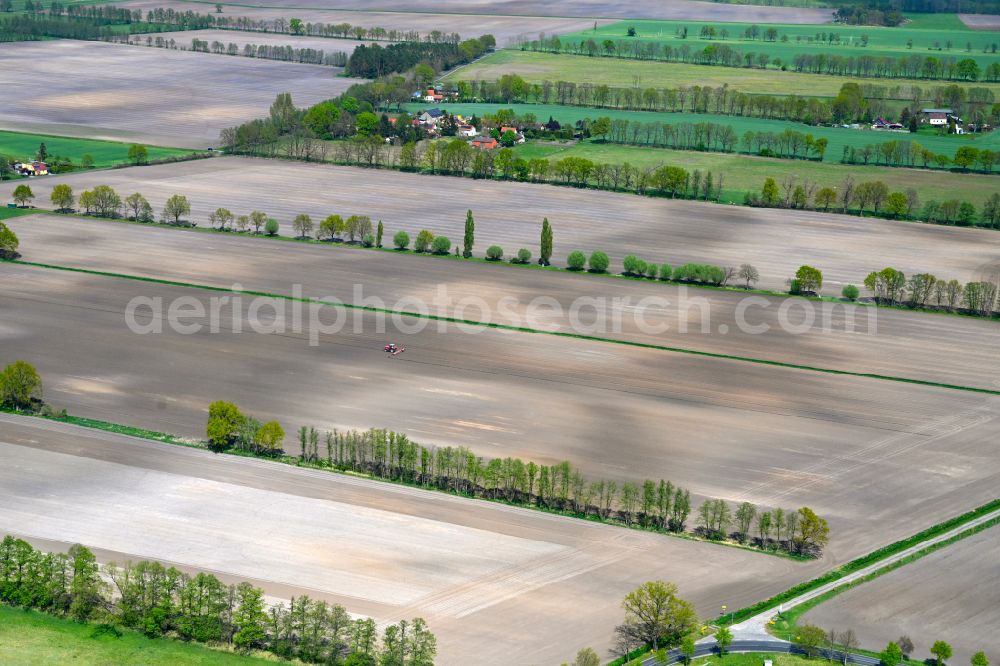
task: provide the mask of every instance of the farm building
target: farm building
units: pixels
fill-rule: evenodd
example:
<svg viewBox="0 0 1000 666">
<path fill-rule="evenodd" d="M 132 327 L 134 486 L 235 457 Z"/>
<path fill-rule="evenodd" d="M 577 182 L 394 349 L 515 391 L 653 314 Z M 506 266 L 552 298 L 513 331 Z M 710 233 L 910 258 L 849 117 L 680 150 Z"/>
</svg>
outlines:
<svg viewBox="0 0 1000 666">
<path fill-rule="evenodd" d="M 484 150 L 491 150 L 497 148 L 498 144 L 497 140 L 495 138 L 488 136 L 475 137 L 471 143 L 474 148 L 478 148 Z"/>
<path fill-rule="evenodd" d="M 49 171 L 48 165 L 45 162 L 35 161 L 34 162 L 14 163 L 14 170 L 21 175 L 28 176 L 39 176 L 48 175 Z"/>
<path fill-rule="evenodd" d="M 950 118 L 961 123 L 961 119 L 956 117 L 952 109 L 934 109 L 930 108 L 921 110 L 921 121 L 935 126 L 942 126 L 947 125 Z"/>
</svg>

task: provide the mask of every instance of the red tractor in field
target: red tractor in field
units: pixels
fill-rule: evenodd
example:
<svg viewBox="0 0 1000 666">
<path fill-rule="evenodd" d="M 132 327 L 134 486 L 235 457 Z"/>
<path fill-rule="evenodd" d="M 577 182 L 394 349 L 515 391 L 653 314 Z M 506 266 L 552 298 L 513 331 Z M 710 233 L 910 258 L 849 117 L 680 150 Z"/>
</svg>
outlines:
<svg viewBox="0 0 1000 666">
<path fill-rule="evenodd" d="M 393 343 L 391 343 L 384 346 L 384 351 L 390 355 L 395 356 L 405 352 L 405 347 L 399 346 Z"/>
</svg>

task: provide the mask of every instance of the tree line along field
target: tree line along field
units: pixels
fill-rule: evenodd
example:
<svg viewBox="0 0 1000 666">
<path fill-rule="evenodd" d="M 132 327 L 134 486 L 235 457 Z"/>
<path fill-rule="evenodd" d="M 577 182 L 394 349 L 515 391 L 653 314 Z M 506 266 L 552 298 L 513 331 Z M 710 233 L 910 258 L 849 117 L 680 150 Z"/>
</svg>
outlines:
<svg viewBox="0 0 1000 666">
<path fill-rule="evenodd" d="M 790 25 L 755 23 L 725 23 L 670 21 L 625 21 L 558 36 L 564 43 L 594 40 L 601 51 L 606 53 L 605 40 L 630 44 L 636 41 L 670 45 L 677 48 L 687 44 L 692 50 L 701 49 L 710 44 L 722 44 L 746 52 L 764 53 L 790 67 L 796 55 L 887 56 L 898 58 L 914 55 L 976 59 L 982 70 L 999 59 L 996 51 L 1000 49 L 1000 33 L 971 30 L 959 21 L 949 29 L 942 26 L 930 28 L 908 25 L 896 27 L 858 26 L 838 24 L 806 25 Z M 635 37 L 628 37 L 629 28 L 635 28 Z M 754 37 L 745 36 L 749 30 Z"/>
<path fill-rule="evenodd" d="M 739 140 L 736 149 L 744 152 L 742 137 L 746 131 L 780 133 L 787 129 L 827 139 L 828 145 L 823 157 L 824 162 L 835 163 L 840 161 L 846 147 L 860 149 L 869 144 L 879 144 L 889 141 L 913 141 L 934 152 L 952 156 L 959 147 L 969 145 L 981 149 L 1000 150 L 1000 131 L 980 134 L 950 135 L 924 131 L 915 134 L 864 129 L 816 126 L 791 121 L 708 114 L 631 111 L 552 104 L 481 104 L 461 103 L 442 106 L 448 112 L 465 116 L 493 114 L 502 109 L 512 109 L 517 115 L 534 114 L 538 122 L 545 123 L 550 116 L 564 125 L 601 117 L 645 123 L 655 122 L 671 124 L 704 122 L 733 127 Z M 417 115 L 427 106 L 414 104 L 404 107 Z"/>
<path fill-rule="evenodd" d="M 56 157 L 70 159 L 74 165 L 79 165 L 84 155 L 90 155 L 93 159 L 93 167 L 102 168 L 129 163 L 128 152 L 130 144 L 119 142 L 16 132 L 0 130 L 0 156 L 22 161 L 34 160 L 40 145 L 44 143 L 51 162 Z M 193 151 L 188 149 L 157 146 L 146 146 L 149 161 L 188 155 Z"/>
<path fill-rule="evenodd" d="M 895 78 L 891 79 L 860 79 L 856 77 L 806 73 L 769 69 L 728 67 L 670 62 L 661 62 L 503 49 L 449 74 L 444 81 L 473 80 L 495 80 L 506 74 L 517 74 L 530 83 L 562 80 L 611 86 L 634 85 L 639 87 L 718 86 L 727 85 L 733 89 L 748 93 L 785 94 L 796 91 L 819 97 L 835 97 L 844 83 L 865 81 L 882 84 L 914 85 L 924 87 L 945 83 L 937 80 Z M 1000 98 L 1000 83 L 976 82 L 976 86 L 988 88 Z"/>
</svg>

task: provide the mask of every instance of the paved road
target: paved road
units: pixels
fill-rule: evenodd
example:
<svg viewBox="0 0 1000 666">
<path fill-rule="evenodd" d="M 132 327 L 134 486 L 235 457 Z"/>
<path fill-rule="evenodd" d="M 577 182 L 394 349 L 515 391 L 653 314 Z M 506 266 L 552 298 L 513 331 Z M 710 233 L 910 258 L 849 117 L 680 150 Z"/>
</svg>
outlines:
<svg viewBox="0 0 1000 666">
<path fill-rule="evenodd" d="M 778 613 L 800 605 L 823 594 L 853 581 L 863 578 L 930 546 L 948 540 L 961 533 L 1000 517 L 1000 508 L 932 538 L 920 542 L 898 553 L 799 596 L 774 608 L 768 610 L 732 627 L 734 640 L 728 650 L 732 652 L 780 652 L 804 654 L 803 650 L 789 642 L 776 638 L 767 632 L 767 625 Z M 714 637 L 709 636 L 697 641 L 695 656 L 705 656 L 716 653 L 718 649 Z M 867 666 L 878 666 L 880 659 L 858 654 L 849 654 L 847 662 Z M 682 656 L 677 648 L 668 653 L 668 663 L 677 663 Z M 653 666 L 659 663 L 653 656 L 642 662 L 644 666 Z M 821 656 L 841 657 L 838 652 L 823 650 Z"/>
<path fill-rule="evenodd" d="M 742 653 L 781 653 L 806 654 L 805 651 L 787 642 L 773 639 L 769 640 L 743 640 L 735 641 L 727 648 L 727 652 Z M 863 666 L 878 666 L 881 661 L 877 658 L 853 653 L 848 655 L 846 662 Z M 713 639 L 712 643 L 702 642 L 696 645 L 694 657 L 700 657 L 707 656 L 718 652 Z M 667 653 L 667 665 L 681 662 L 683 656 L 677 648 Z M 819 655 L 829 658 L 842 658 L 839 652 L 830 650 L 821 650 Z M 655 657 L 650 657 L 642 662 L 643 666 L 659 666 L 665 662 L 658 662 Z"/>
</svg>

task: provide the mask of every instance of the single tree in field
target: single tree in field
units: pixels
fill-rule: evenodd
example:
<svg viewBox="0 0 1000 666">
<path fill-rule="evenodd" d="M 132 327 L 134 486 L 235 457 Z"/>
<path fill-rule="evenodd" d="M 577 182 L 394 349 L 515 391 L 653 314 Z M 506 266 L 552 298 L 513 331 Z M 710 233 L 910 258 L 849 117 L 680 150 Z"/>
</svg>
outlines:
<svg viewBox="0 0 1000 666">
<path fill-rule="evenodd" d="M 801 507 L 797 514 L 797 534 L 789 534 L 790 539 L 799 553 L 805 553 L 822 549 L 829 541 L 829 527 L 827 521 L 817 515 L 809 507 Z"/>
<path fill-rule="evenodd" d="M 211 226 L 217 226 L 221 230 L 225 230 L 233 223 L 234 217 L 232 212 L 225 208 L 217 208 L 214 212 L 209 215 L 209 221 Z"/>
<path fill-rule="evenodd" d="M 162 214 L 163 219 L 174 225 L 179 225 L 182 217 L 191 213 L 191 208 L 189 203 L 185 196 L 174 194 L 165 203 Z"/>
<path fill-rule="evenodd" d="M 471 209 L 468 209 L 465 224 L 463 248 L 462 256 L 466 258 L 471 258 L 474 244 L 475 230 L 475 224 Z"/>
<path fill-rule="evenodd" d="M 409 234 L 405 231 L 398 231 L 393 237 L 393 242 L 397 250 L 406 250 L 410 242 Z"/>
<path fill-rule="evenodd" d="M 625 612 L 625 620 L 623 624 L 634 628 L 638 636 L 644 641 L 652 645 L 655 651 L 661 644 L 670 645 L 674 644 L 697 627 L 698 621 L 692 605 L 676 596 L 677 589 L 676 585 L 662 581 L 649 581 L 627 595 L 621 605 Z"/>
<path fill-rule="evenodd" d="M 836 191 L 829 187 L 824 187 L 817 192 L 814 198 L 814 202 L 816 207 L 826 211 L 836 202 Z"/>
<path fill-rule="evenodd" d="M 601 662 L 598 654 L 590 647 L 579 650 L 571 666 L 601 666 Z"/>
<path fill-rule="evenodd" d="M 690 635 L 686 635 L 681 643 L 680 651 L 684 658 L 685 663 L 690 664 L 696 651 L 695 639 Z"/>
<path fill-rule="evenodd" d="M 304 30 L 304 26 L 302 20 L 297 18 L 292 18 L 289 22 L 288 26 L 290 34 L 297 35 L 301 35 Z"/>
<path fill-rule="evenodd" d="M 757 510 L 755 505 L 749 502 L 742 502 L 735 513 L 737 529 L 739 534 L 739 539 L 744 544 L 750 535 L 750 527 L 753 521 L 756 516 Z"/>
<path fill-rule="evenodd" d="M 759 281 L 760 276 L 758 271 L 752 264 L 744 263 L 739 268 L 737 277 L 744 281 L 745 287 L 748 291 L 751 287 L 752 283 Z"/>
<path fill-rule="evenodd" d="M 417 235 L 414 244 L 415 251 L 421 253 L 427 251 L 433 240 L 433 235 L 430 231 L 425 229 L 420 231 Z"/>
<path fill-rule="evenodd" d="M 16 204 L 22 207 L 26 206 L 33 200 L 34 195 L 29 185 L 21 184 L 15 187 L 13 194 L 13 198 Z"/>
<path fill-rule="evenodd" d="M 896 642 L 900 649 L 904 658 L 908 659 L 915 649 L 915 647 L 911 639 L 908 635 L 902 635 Z"/>
<path fill-rule="evenodd" d="M 848 659 L 852 651 L 858 648 L 859 642 L 853 629 L 848 629 L 840 635 L 840 644 L 842 648 L 842 660 L 843 666 L 847 666 Z"/>
<path fill-rule="evenodd" d="M 284 430 L 277 421 L 270 421 L 261 425 L 255 434 L 254 440 L 258 451 L 269 454 L 273 453 L 281 449 L 285 436 Z"/>
<path fill-rule="evenodd" d="M 552 228 L 547 218 L 543 218 L 543 222 L 542 227 L 540 243 L 540 258 L 539 263 L 544 266 L 548 266 L 552 255 L 553 247 L 553 237 Z"/>
<path fill-rule="evenodd" d="M 88 169 L 94 167 L 94 158 L 88 153 L 81 156 L 81 165 L 84 169 Z"/>
<path fill-rule="evenodd" d="M 59 183 L 53 189 L 50 198 L 58 211 L 68 211 L 72 209 L 75 199 L 71 186 L 64 183 Z"/>
<path fill-rule="evenodd" d="M 19 410 L 30 409 L 35 402 L 42 400 L 42 381 L 34 367 L 30 364 L 22 360 L 18 360 L 5 367 L 0 373 L 0 404 Z"/>
<path fill-rule="evenodd" d="M 780 201 L 780 192 L 776 181 L 772 178 L 767 178 L 762 188 L 761 199 L 766 206 L 774 206 Z"/>
<path fill-rule="evenodd" d="M 279 224 L 277 220 L 273 218 L 267 218 L 264 224 L 264 231 L 267 236 L 273 237 L 277 235 L 279 231 Z M 256 234 L 260 232 L 255 231 Z"/>
<path fill-rule="evenodd" d="M 12 259 L 16 258 L 19 245 L 19 240 L 14 232 L 4 223 L 0 221 L 0 259 Z"/>
<path fill-rule="evenodd" d="M 131 219 L 136 221 L 147 222 L 153 220 L 153 211 L 151 206 L 144 196 L 139 193 L 134 193 L 125 198 L 126 215 L 131 212 Z"/>
<path fill-rule="evenodd" d="M 979 651 L 971 657 L 971 666 L 989 666 L 989 660 L 983 651 Z"/>
<path fill-rule="evenodd" d="M 380 219 L 377 226 L 375 241 L 375 246 L 379 248 L 383 247 L 383 241 L 384 227 L 383 223 Z"/>
<path fill-rule="evenodd" d="M 260 234 L 262 227 L 267 224 L 268 220 L 266 213 L 255 210 L 249 214 L 249 220 L 254 230 L 254 234 Z"/>
<path fill-rule="evenodd" d="M 299 238 L 308 238 L 311 234 L 313 230 L 313 223 L 311 217 L 307 214 L 299 214 L 294 219 L 292 223 L 293 230 Z"/>
<path fill-rule="evenodd" d="M 934 642 L 930 650 L 931 654 L 935 656 L 937 662 L 937 666 L 943 666 L 946 660 L 952 656 L 952 648 L 950 644 L 941 640 L 939 640 Z"/>
<path fill-rule="evenodd" d="M 823 281 L 822 272 L 817 269 L 807 265 L 803 265 L 796 271 L 795 278 L 798 280 L 802 290 L 805 291 L 814 292 L 822 288 Z"/>
<path fill-rule="evenodd" d="M 246 582 L 241 582 L 236 589 L 236 608 L 233 615 L 233 644 L 240 653 L 248 653 L 252 650 L 264 647 L 267 636 L 266 630 L 268 618 L 264 598 L 263 591 Z"/>
<path fill-rule="evenodd" d="M 146 164 L 148 161 L 148 150 L 145 145 L 139 144 L 131 144 L 128 150 L 128 159 L 132 164 L 137 165 Z"/>
<path fill-rule="evenodd" d="M 884 666 L 898 666 L 904 657 L 898 644 L 894 642 L 889 642 L 884 650 L 879 655 L 881 661 Z"/>
<path fill-rule="evenodd" d="M 217 449 L 227 448 L 239 431 L 244 418 L 235 404 L 223 401 L 215 401 L 209 405 L 209 416 L 206 431 L 207 438 L 211 446 Z"/>
<path fill-rule="evenodd" d="M 728 647 L 733 642 L 733 637 L 732 633 L 728 627 L 720 627 L 716 632 L 714 636 L 718 647 L 720 656 L 724 656 Z"/>
<path fill-rule="evenodd" d="M 826 632 L 822 629 L 814 625 L 805 625 L 797 628 L 793 639 L 793 643 L 802 649 L 808 657 L 814 657 L 818 654 L 826 641 Z"/>
<path fill-rule="evenodd" d="M 36 152 L 36 161 L 44 162 L 48 159 L 48 154 L 46 146 L 44 142 L 41 142 Z"/>
</svg>

